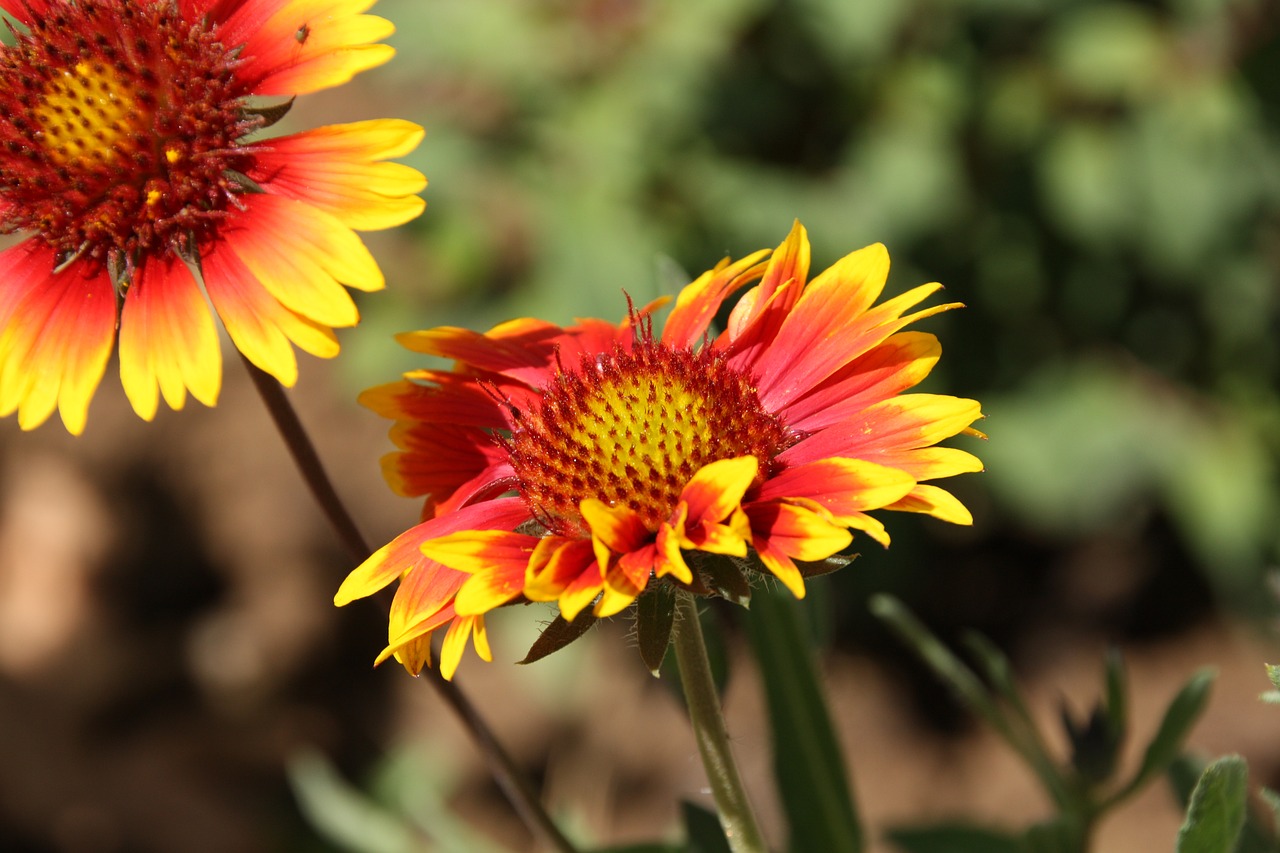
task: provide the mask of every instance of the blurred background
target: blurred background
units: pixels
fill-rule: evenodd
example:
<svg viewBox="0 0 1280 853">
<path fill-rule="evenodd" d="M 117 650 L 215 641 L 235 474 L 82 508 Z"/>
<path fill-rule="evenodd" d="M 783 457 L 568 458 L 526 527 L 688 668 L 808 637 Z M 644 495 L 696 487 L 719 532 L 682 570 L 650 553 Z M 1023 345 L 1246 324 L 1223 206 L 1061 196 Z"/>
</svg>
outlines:
<svg viewBox="0 0 1280 853">
<path fill-rule="evenodd" d="M 481 328 L 515 316 L 621 318 L 626 300 L 669 294 L 720 259 L 778 245 L 797 217 L 810 229 L 816 271 L 868 242 L 886 242 L 893 259 L 888 295 L 935 279 L 968 308 L 926 321 L 945 351 L 925 389 L 981 399 L 990 442 L 955 441 L 983 458 L 988 471 L 950 484 L 976 515 L 971 530 L 910 516 L 887 519 L 894 547 L 869 546 L 851 567 L 815 584 L 806 609 L 823 644 L 824 681 L 869 830 L 961 815 L 1014 829 L 1049 811 L 1027 771 L 955 705 L 865 611 L 870 593 L 893 591 L 948 641 L 975 627 L 1010 654 L 1037 716 L 1056 733 L 1060 707 L 1082 718 L 1098 699 L 1103 650 L 1118 646 L 1132 667 L 1134 729 L 1147 736 L 1179 684 L 1205 663 L 1220 671 L 1210 709 L 1190 741 L 1203 754 L 1244 753 L 1256 784 L 1280 784 L 1280 722 L 1255 700 L 1276 647 L 1274 572 L 1280 537 L 1280 5 L 1270 0 L 381 0 L 374 11 L 396 22 L 397 59 L 338 90 L 299 100 L 283 128 L 393 115 L 423 123 L 428 137 L 408 161 L 431 179 L 421 220 L 367 240 L 388 274 L 388 291 L 360 297 L 363 325 L 340 335 L 345 352 L 334 363 L 305 358 L 293 399 L 366 536 L 378 545 L 416 521 L 419 505 L 390 495 L 377 471 L 388 425 L 354 404 L 356 393 L 417 364 L 390 335 L 446 323 Z M 330 597 L 351 565 L 311 502 L 230 348 L 221 404 L 137 421 L 111 367 L 79 440 L 53 422 L 30 434 L 0 423 L 0 851 L 358 851 L 527 849 L 531 843 L 485 773 L 472 746 L 427 686 L 393 666 L 370 669 L 386 635 L 381 608 L 367 601 L 336 611 Z M 465 658 L 459 677 L 576 839 L 597 844 L 677 837 L 678 797 L 709 803 L 692 739 L 668 685 L 647 676 L 622 617 L 537 665 L 514 667 L 548 614 L 518 607 L 494 618 L 495 663 Z M 769 781 L 769 736 L 739 614 L 714 607 L 730 664 L 727 709 L 738 752 L 771 838 L 785 838 Z M 1181 816 L 1159 784 L 1101 827 L 1098 851 L 1169 849 Z"/>
</svg>

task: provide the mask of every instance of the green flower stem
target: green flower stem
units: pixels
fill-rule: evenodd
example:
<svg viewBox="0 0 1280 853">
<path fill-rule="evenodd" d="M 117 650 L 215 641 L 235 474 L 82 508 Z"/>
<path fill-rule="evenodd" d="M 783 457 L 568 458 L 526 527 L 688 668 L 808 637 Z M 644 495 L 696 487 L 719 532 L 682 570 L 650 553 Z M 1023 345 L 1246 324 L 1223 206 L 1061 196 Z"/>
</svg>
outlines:
<svg viewBox="0 0 1280 853">
<path fill-rule="evenodd" d="M 767 848 L 749 804 L 732 752 L 699 621 L 696 598 L 682 590 L 676 594 L 677 623 L 674 644 L 683 691 L 704 767 L 708 777 L 724 832 L 733 853 L 767 853 Z"/>
<path fill-rule="evenodd" d="M 491 774 L 530 832 L 547 847 L 561 853 L 577 853 L 576 849 L 560 831 L 543 808 L 531 785 L 460 687 L 442 677 L 434 669 L 426 669 L 424 678 L 454 712 L 485 759 Z M 313 496 L 343 544 L 357 562 L 363 562 L 372 552 L 332 484 L 306 431 L 278 381 L 241 357 L 257 390 Z"/>
</svg>

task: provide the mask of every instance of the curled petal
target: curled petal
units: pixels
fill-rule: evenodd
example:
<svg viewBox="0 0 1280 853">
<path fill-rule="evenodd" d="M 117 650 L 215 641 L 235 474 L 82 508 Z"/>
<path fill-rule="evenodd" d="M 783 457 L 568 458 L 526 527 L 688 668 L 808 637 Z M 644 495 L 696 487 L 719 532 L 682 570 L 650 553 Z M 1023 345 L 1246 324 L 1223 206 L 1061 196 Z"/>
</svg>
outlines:
<svg viewBox="0 0 1280 853">
<path fill-rule="evenodd" d="M 753 533 L 753 545 L 765 566 L 797 597 L 804 597 L 803 579 L 792 560 L 814 561 L 826 559 L 849 545 L 853 538 L 847 529 L 832 522 L 821 513 L 802 507 L 780 502 L 750 504 L 746 509 Z"/>
</svg>

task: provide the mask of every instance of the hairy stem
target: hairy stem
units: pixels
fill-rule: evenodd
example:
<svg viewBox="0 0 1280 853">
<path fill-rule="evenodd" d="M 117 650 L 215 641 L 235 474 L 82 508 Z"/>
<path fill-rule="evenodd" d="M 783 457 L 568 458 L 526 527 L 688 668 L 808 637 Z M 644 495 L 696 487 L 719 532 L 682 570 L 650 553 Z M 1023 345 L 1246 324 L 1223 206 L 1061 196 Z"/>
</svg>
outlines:
<svg viewBox="0 0 1280 853">
<path fill-rule="evenodd" d="M 733 853 L 767 853 L 767 849 L 746 795 L 732 752 L 699 621 L 696 598 L 680 591 L 677 595 L 677 623 L 675 637 L 675 651 L 684 695 L 703 763 L 717 807 L 721 824 Z"/>
</svg>

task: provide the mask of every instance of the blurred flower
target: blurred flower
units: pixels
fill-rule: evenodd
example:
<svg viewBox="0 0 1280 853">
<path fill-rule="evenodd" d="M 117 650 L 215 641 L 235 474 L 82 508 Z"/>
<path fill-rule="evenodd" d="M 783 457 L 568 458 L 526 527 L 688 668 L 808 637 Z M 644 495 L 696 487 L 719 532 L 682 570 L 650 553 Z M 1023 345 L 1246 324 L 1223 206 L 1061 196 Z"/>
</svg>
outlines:
<svg viewBox="0 0 1280 853">
<path fill-rule="evenodd" d="M 26 238 L 0 254 L 0 416 L 17 411 L 22 429 L 37 427 L 57 408 L 69 432 L 82 432 L 89 404 L 110 356 L 118 325 L 121 380 L 134 410 L 146 420 L 155 416 L 160 395 L 175 410 L 183 406 L 187 391 L 207 406 L 216 403 L 221 381 L 221 353 L 206 294 L 236 347 L 254 364 L 290 385 L 298 372 L 291 343 L 317 356 L 332 357 L 339 349 L 332 328 L 355 325 L 358 311 L 343 285 L 369 291 L 383 287 L 381 272 L 355 231 L 392 227 L 419 214 L 424 177 L 406 166 L 383 162 L 413 150 L 423 131 L 407 121 L 381 120 L 325 127 L 274 139 L 245 138 L 277 121 L 288 108 L 263 106 L 255 96 L 287 96 L 336 86 L 392 57 L 393 48 L 376 43 L 394 31 L 389 21 L 362 13 L 374 0 L 0 0 L 0 8 L 16 19 L 15 45 L 0 47 L 0 229 Z"/>
<path fill-rule="evenodd" d="M 705 594 L 710 590 L 685 558 L 690 551 L 754 559 L 798 597 L 805 593 L 799 561 L 825 560 L 850 544 L 852 528 L 887 546 L 886 529 L 866 511 L 884 509 L 922 512 L 958 524 L 972 523 L 969 513 L 951 494 L 924 481 L 982 469 L 977 457 L 936 443 L 964 431 L 981 415 L 977 401 L 927 394 L 902 394 L 926 377 L 941 353 L 934 335 L 899 330 L 916 320 L 958 306 L 954 303 L 903 315 L 941 286 L 929 283 L 873 308 L 887 278 L 889 255 L 878 243 L 849 255 L 806 285 L 810 245 L 799 223 L 778 249 L 719 265 L 682 290 L 659 338 L 647 309 L 635 310 L 619 325 L 591 319 L 565 329 L 529 318 L 506 323 L 485 334 L 443 327 L 399 337 L 410 350 L 457 360 L 451 370 L 419 370 L 363 394 L 362 403 L 397 422 L 390 433 L 401 450 L 384 458 L 384 474 L 399 494 L 427 496 L 422 523 L 400 535 L 350 574 L 335 597 L 340 606 L 400 580 L 389 619 L 389 644 L 377 660 L 394 655 L 413 674 L 430 662 L 430 633 L 448 624 L 440 665 L 446 678 L 454 673 L 468 638 L 490 660 L 483 614 L 515 600 L 556 601 L 563 619 L 570 621 L 591 604 L 598 618 L 619 613 L 658 580 Z M 726 331 L 708 340 L 708 327 L 727 296 L 758 278 L 729 315 Z"/>
</svg>

